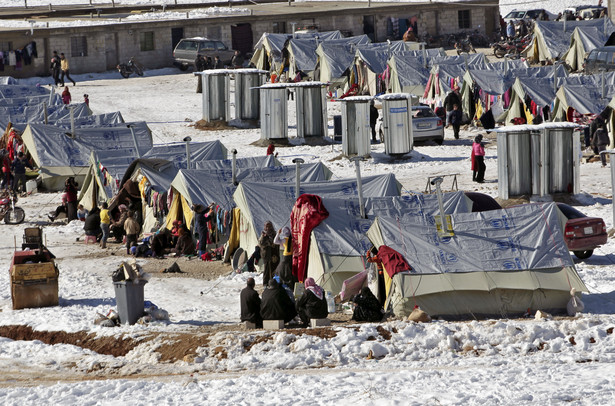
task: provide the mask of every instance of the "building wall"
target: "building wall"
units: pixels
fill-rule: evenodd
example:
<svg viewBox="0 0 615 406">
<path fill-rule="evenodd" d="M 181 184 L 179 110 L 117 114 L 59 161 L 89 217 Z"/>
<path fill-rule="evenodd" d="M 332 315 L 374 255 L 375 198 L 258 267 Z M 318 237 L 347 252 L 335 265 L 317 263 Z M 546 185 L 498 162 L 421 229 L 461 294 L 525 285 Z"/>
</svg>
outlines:
<svg viewBox="0 0 615 406">
<path fill-rule="evenodd" d="M 266 32 L 275 32 L 276 23 L 284 23 L 287 32 L 292 32 L 293 23 L 297 29 L 315 25 L 320 31 L 339 30 L 349 35 L 363 35 L 363 16 L 374 16 L 375 42 L 386 41 L 388 34 L 387 26 L 391 17 L 402 18 L 418 17 L 418 34 L 426 32 L 436 35 L 478 30 L 482 32 L 493 29 L 495 17 L 498 13 L 498 7 L 489 2 L 482 6 L 444 3 L 434 4 L 427 3 L 410 7 L 406 5 L 352 9 L 334 15 L 327 11 L 289 15 L 262 15 L 257 19 L 248 15 L 199 19 L 188 19 L 169 21 L 119 23 L 110 25 L 75 27 L 66 27 L 59 29 L 36 29 L 33 34 L 24 34 L 24 30 L 0 31 L 0 50 L 4 50 L 10 43 L 13 50 L 22 47 L 31 41 L 36 41 L 38 53 L 32 64 L 18 69 L 7 65 L 1 74 L 17 77 L 44 76 L 49 75 L 49 63 L 53 50 L 65 53 L 69 60 L 72 74 L 112 70 L 118 64 L 134 56 L 148 69 L 172 66 L 172 28 L 183 28 L 184 37 L 202 36 L 221 40 L 230 47 L 232 43 L 232 24 L 250 23 L 254 43 Z M 72 55 L 71 38 L 85 37 L 87 55 Z M 142 33 L 154 33 L 154 50 L 141 51 L 140 39 Z M 469 10 L 471 27 L 465 30 L 459 28 L 459 10 Z"/>
</svg>

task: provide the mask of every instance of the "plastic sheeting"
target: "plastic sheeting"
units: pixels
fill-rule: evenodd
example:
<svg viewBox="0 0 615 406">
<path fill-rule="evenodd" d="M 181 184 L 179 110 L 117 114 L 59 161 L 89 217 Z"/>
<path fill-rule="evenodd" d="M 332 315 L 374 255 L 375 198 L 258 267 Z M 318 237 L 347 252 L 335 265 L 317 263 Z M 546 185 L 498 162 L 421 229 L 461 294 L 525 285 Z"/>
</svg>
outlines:
<svg viewBox="0 0 615 406">
<path fill-rule="evenodd" d="M 6 107 L 10 106 L 13 107 L 23 107 L 35 105 L 45 103 L 48 105 L 62 105 L 63 103 L 60 93 L 55 93 L 51 96 L 51 100 L 49 94 L 30 96 L 24 96 L 8 98 L 4 99 L 0 97 L 0 107 Z"/>
<path fill-rule="evenodd" d="M 236 168 L 256 168 L 277 166 L 281 165 L 273 155 L 267 155 L 265 156 L 238 158 L 236 160 Z M 195 162 L 192 166 L 196 169 L 221 170 L 227 170 L 231 168 L 232 163 L 232 159 L 225 159 L 223 160 L 217 160 L 201 161 Z"/>
<path fill-rule="evenodd" d="M 10 121 L 16 129 L 24 131 L 28 123 L 45 123 L 45 109 L 43 104 L 36 104 L 38 105 L 10 106 L 0 107 L 0 124 L 4 129 Z M 51 124 L 57 121 L 70 118 L 70 109 L 73 108 L 73 117 L 77 118 L 87 116 L 92 113 L 84 102 L 80 104 L 66 105 L 51 105 L 47 106 L 47 123 Z"/>
<path fill-rule="evenodd" d="M 572 34 L 570 41 L 570 45 L 567 51 L 562 55 L 562 59 L 566 61 L 566 63 L 572 71 L 577 71 L 582 70 L 585 59 L 590 51 L 596 48 L 604 46 L 608 40 L 610 35 L 610 31 L 605 34 L 604 30 L 593 27 L 576 27 Z"/>
<path fill-rule="evenodd" d="M 207 142 L 190 142 L 189 146 L 191 166 L 194 167 L 204 161 L 217 160 L 224 160 L 227 156 L 227 148 L 218 140 Z M 174 144 L 155 145 L 141 157 L 148 158 L 164 159 L 172 162 L 174 167 L 178 169 L 183 169 L 187 168 L 187 152 L 186 143 L 172 143 Z"/>
<path fill-rule="evenodd" d="M 319 45 L 316 51 L 319 58 L 320 70 L 320 77 L 317 79 L 323 82 L 328 82 L 342 77 L 348 68 L 352 66 L 354 59 L 354 49 L 353 45 L 341 44 L 329 44 L 328 42 L 324 42 Z"/>
<path fill-rule="evenodd" d="M 41 86 L 29 85 L 5 84 L 0 84 L 0 98 L 6 99 L 4 98 L 24 97 L 28 96 L 49 95 L 50 90 L 46 88 Z"/>
<path fill-rule="evenodd" d="M 554 117 L 559 120 L 566 121 L 566 113 L 568 108 L 572 108 L 581 114 L 597 114 L 601 113 L 615 95 L 615 86 L 611 84 L 605 86 L 604 99 L 602 96 L 602 86 L 578 85 L 569 85 L 567 84 L 560 87 L 556 95 L 556 100 L 554 110 Z"/>
<path fill-rule="evenodd" d="M 10 76 L 0 76 L 0 85 L 15 85 L 18 83 L 16 79 Z"/>
</svg>

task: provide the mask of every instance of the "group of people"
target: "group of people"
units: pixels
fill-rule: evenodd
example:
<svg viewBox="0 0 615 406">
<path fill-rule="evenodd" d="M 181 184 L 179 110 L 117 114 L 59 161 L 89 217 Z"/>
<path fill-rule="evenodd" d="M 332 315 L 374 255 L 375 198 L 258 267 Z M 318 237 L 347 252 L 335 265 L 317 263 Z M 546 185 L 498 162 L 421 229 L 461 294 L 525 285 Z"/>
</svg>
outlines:
<svg viewBox="0 0 615 406">
<path fill-rule="evenodd" d="M 53 51 L 53 54 L 50 63 L 50 68 L 52 76 L 54 80 L 54 84 L 61 87 L 65 86 L 65 79 L 70 80 L 73 84 L 74 87 L 77 83 L 70 77 L 69 62 L 64 53 L 60 53 L 59 56 L 57 51 Z"/>
<path fill-rule="evenodd" d="M 119 211 L 119 216 L 116 220 L 111 214 L 107 203 L 103 202 L 100 208 L 95 206 L 87 215 L 84 220 L 84 229 L 86 236 L 95 236 L 101 248 L 106 249 L 112 230 L 116 242 L 121 243 L 125 238 L 126 250 L 127 255 L 131 253 L 131 248 L 137 245 L 137 241 L 141 230 L 141 226 L 135 217 L 135 212 L 129 209 L 124 205 Z"/>
<path fill-rule="evenodd" d="M 213 59 L 209 56 L 205 58 L 202 54 L 197 54 L 194 65 L 197 72 L 200 72 L 211 69 L 222 69 L 225 67 L 218 55 L 215 55 Z M 237 69 L 243 67 L 244 63 L 244 58 L 240 51 L 236 50 L 231 60 L 229 68 Z M 202 76 L 197 74 L 197 88 L 196 93 L 202 93 Z"/>
</svg>

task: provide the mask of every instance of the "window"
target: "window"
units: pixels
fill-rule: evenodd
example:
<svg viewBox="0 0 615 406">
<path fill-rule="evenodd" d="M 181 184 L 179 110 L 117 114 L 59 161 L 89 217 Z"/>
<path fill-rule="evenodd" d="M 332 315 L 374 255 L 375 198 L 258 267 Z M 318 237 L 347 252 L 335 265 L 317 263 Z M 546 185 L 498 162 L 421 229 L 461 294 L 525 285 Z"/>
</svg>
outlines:
<svg viewBox="0 0 615 406">
<path fill-rule="evenodd" d="M 272 33 L 286 33 L 286 23 L 284 22 L 273 22 L 272 29 Z"/>
<path fill-rule="evenodd" d="M 13 51 L 12 42 L 0 42 L 0 51 Z"/>
<path fill-rule="evenodd" d="M 217 41 L 215 42 L 216 46 L 216 49 L 219 51 L 224 51 L 228 50 L 228 49 L 225 44 L 219 41 Z"/>
<path fill-rule="evenodd" d="M 85 36 L 78 37 L 71 37 L 71 57 L 82 57 L 87 56 L 87 41 Z"/>
<path fill-rule="evenodd" d="M 151 32 L 141 32 L 140 35 L 140 50 L 143 51 L 150 51 L 154 50 L 154 32 L 149 31 Z"/>
<path fill-rule="evenodd" d="M 459 28 L 462 29 L 467 29 L 471 28 L 470 10 L 459 10 L 458 12 L 458 16 Z"/>
<path fill-rule="evenodd" d="M 215 51 L 215 42 L 213 41 L 201 41 L 200 44 L 199 51 Z"/>
</svg>

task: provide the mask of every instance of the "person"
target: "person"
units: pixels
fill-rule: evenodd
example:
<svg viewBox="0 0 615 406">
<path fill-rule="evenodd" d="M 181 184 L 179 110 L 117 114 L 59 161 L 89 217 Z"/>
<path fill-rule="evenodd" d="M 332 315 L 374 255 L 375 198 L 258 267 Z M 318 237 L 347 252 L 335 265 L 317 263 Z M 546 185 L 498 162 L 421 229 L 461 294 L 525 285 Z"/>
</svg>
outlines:
<svg viewBox="0 0 615 406">
<path fill-rule="evenodd" d="M 269 280 L 273 277 L 274 270 L 276 269 L 279 262 L 279 246 L 273 243 L 276 235 L 275 230 L 271 221 L 267 221 L 262 232 L 258 242 L 260 250 L 263 268 L 263 285 L 267 285 Z"/>
<path fill-rule="evenodd" d="M 77 219 L 77 207 L 78 197 L 77 190 L 78 184 L 72 176 L 66 179 L 65 184 L 65 192 L 67 196 L 67 216 L 69 222 Z"/>
<path fill-rule="evenodd" d="M 199 257 L 207 252 L 207 246 L 209 238 L 209 229 L 208 225 L 209 221 L 213 218 L 215 203 L 211 203 L 206 209 L 201 205 L 194 205 L 195 217 L 195 229 L 198 236 L 198 241 L 197 252 Z"/>
<path fill-rule="evenodd" d="M 194 255 L 195 249 L 196 248 L 190 232 L 185 224 L 182 224 L 179 228 L 179 234 L 177 242 L 173 251 L 176 256 L 189 256 Z"/>
<path fill-rule="evenodd" d="M 65 86 L 65 88 L 61 95 L 63 103 L 66 105 L 70 104 L 71 100 L 71 95 L 68 86 Z"/>
<path fill-rule="evenodd" d="M 61 61 L 59 56 L 58 55 L 57 51 L 53 51 L 53 55 L 52 55 L 50 68 L 52 76 L 53 77 L 55 86 L 64 86 L 64 84 L 61 80 L 60 78 L 61 66 Z"/>
<path fill-rule="evenodd" d="M 484 183 L 484 176 L 486 168 L 484 161 L 485 153 L 484 146 L 482 142 L 483 136 L 480 134 L 475 137 L 475 139 L 472 148 L 475 163 L 476 173 L 475 181 L 479 183 Z"/>
<path fill-rule="evenodd" d="M 235 50 L 234 54 L 231 60 L 231 67 L 236 68 L 242 68 L 244 63 L 244 59 L 239 50 Z"/>
<path fill-rule="evenodd" d="M 204 68 L 205 70 L 212 69 L 213 63 L 212 59 L 209 55 L 206 59 L 205 67 Z"/>
<path fill-rule="evenodd" d="M 120 204 L 118 207 L 120 215 L 117 221 L 112 220 L 111 223 L 110 232 L 113 236 L 116 243 L 121 243 L 125 234 L 125 229 L 124 225 L 129 215 L 127 206 L 124 204 Z"/>
<path fill-rule="evenodd" d="M 593 136 L 591 140 L 591 145 L 595 154 L 599 154 L 601 159 L 602 167 L 606 167 L 606 154 L 601 152 L 606 150 L 607 147 L 610 143 L 610 139 L 605 126 L 599 128 L 595 131 Z"/>
<path fill-rule="evenodd" d="M 166 227 L 161 230 L 152 237 L 151 242 L 152 257 L 159 258 L 164 257 L 164 254 L 167 253 L 171 245 L 172 236 L 170 232 Z"/>
<path fill-rule="evenodd" d="M 110 216 L 107 202 L 103 202 L 101 207 L 100 214 L 100 227 L 102 231 L 102 236 L 100 244 L 101 248 L 105 249 L 109 235 L 109 230 L 111 219 L 110 221 Z"/>
<path fill-rule="evenodd" d="M 267 148 L 266 153 L 267 156 L 272 155 L 274 155 L 275 147 L 274 141 L 272 140 L 270 140 Z"/>
<path fill-rule="evenodd" d="M 89 107 L 89 95 L 87 94 L 85 94 L 83 95 L 84 99 L 84 103 Z"/>
<path fill-rule="evenodd" d="M 403 38 L 402 36 L 404 42 L 412 42 L 416 41 L 416 36 L 414 32 L 413 27 L 408 27 L 407 31 L 403 34 Z"/>
<path fill-rule="evenodd" d="M 175 246 L 179 237 L 179 229 L 180 229 L 182 225 L 182 221 L 178 220 L 174 220 L 172 223 L 172 227 L 170 231 L 171 232 L 172 240 L 172 245 Z"/>
<path fill-rule="evenodd" d="M 507 25 L 506 30 L 506 34 L 509 39 L 513 39 L 515 36 L 516 31 L 515 28 L 514 24 L 512 20 L 510 20 Z"/>
<path fill-rule="evenodd" d="M 274 273 L 279 276 L 282 282 L 288 285 L 291 290 L 293 290 L 296 281 L 292 273 L 292 244 L 291 231 L 289 227 L 286 226 L 279 230 L 274 239 L 274 244 L 283 246 L 283 252 L 278 265 Z"/>
<path fill-rule="evenodd" d="M 97 240 L 100 238 L 102 232 L 101 227 L 100 210 L 98 207 L 94 207 L 86 218 L 84 224 L 84 231 L 87 236 L 96 236 Z"/>
<path fill-rule="evenodd" d="M 215 55 L 214 58 L 214 60 L 212 64 L 212 69 L 222 69 L 223 67 L 222 63 L 220 60 L 218 55 Z"/>
<path fill-rule="evenodd" d="M 126 235 L 126 244 L 127 254 L 130 254 L 130 250 L 133 245 L 137 245 L 138 236 L 140 232 L 140 227 L 139 223 L 135 220 L 134 216 L 134 212 L 128 210 L 127 217 L 124 223 L 124 228 Z"/>
<path fill-rule="evenodd" d="M 287 323 L 294 319 L 297 313 L 295 307 L 285 291 L 279 285 L 273 278 L 268 281 L 267 286 L 263 292 L 261 301 L 260 314 L 263 320 L 283 320 Z"/>
<path fill-rule="evenodd" d="M 56 210 L 52 214 L 48 215 L 49 220 L 52 222 L 62 213 L 66 214 L 67 212 L 67 196 L 66 192 L 64 192 L 61 197 L 61 205 L 57 206 Z"/>
<path fill-rule="evenodd" d="M 86 221 L 85 220 L 89 213 L 89 211 L 81 204 L 78 205 L 77 216 L 78 220 L 82 221 Z"/>
<path fill-rule="evenodd" d="M 377 322 L 381 321 L 383 317 L 382 307 L 377 299 L 368 287 L 363 287 L 360 294 L 357 294 L 353 299 L 355 306 L 353 313 L 352 320 L 358 321 Z"/>
<path fill-rule="evenodd" d="M 17 192 L 20 184 L 22 188 L 22 192 L 25 192 L 26 188 L 26 168 L 34 169 L 33 168 L 28 161 L 25 156 L 23 152 L 19 152 L 18 155 L 12 163 L 11 168 L 13 175 L 13 191 Z"/>
<path fill-rule="evenodd" d="M 76 82 L 70 77 L 69 70 L 69 63 L 67 58 L 66 58 L 64 53 L 60 53 L 61 69 L 61 81 L 64 85 L 65 81 L 65 77 L 73 83 L 73 86 L 76 86 Z"/>
<path fill-rule="evenodd" d="M 2 189 L 7 190 L 11 187 L 12 174 L 11 173 L 11 166 L 12 164 L 7 150 L 3 150 L 2 159 L 2 170 L 3 174 L 2 185 Z"/>
<path fill-rule="evenodd" d="M 455 139 L 459 139 L 459 132 L 462 120 L 462 114 L 460 110 L 459 109 L 459 105 L 455 104 L 453 106 L 453 110 L 450 115 L 450 124 L 452 125 L 454 133 L 454 137 Z"/>
<path fill-rule="evenodd" d="M 305 279 L 305 290 L 303 294 L 296 304 L 297 312 L 304 326 L 309 324 L 310 319 L 322 319 L 328 317 L 328 305 L 322 288 L 316 284 L 314 279 L 311 276 Z"/>
<path fill-rule="evenodd" d="M 446 108 L 447 116 L 446 125 L 450 125 L 450 116 L 453 110 L 453 106 L 456 104 L 461 107 L 461 98 L 459 94 L 459 87 L 455 84 L 452 89 L 445 98 L 443 103 L 445 110 Z M 461 112 L 461 108 L 459 109 Z"/>
<path fill-rule="evenodd" d="M 206 61 L 202 55 L 198 54 L 195 60 L 195 68 L 197 72 L 201 72 L 205 70 Z M 196 75 L 197 77 L 197 86 L 196 93 L 202 93 L 202 75 Z"/>
<path fill-rule="evenodd" d="M 376 125 L 378 120 L 379 114 L 378 109 L 375 107 L 373 99 L 371 102 L 370 100 L 370 124 L 372 139 L 372 143 L 375 143 L 374 144 L 378 142 L 376 136 Z"/>
<path fill-rule="evenodd" d="M 260 314 L 261 300 L 255 289 L 255 279 L 251 277 L 247 279 L 246 287 L 240 292 L 240 299 L 241 319 L 242 323 L 246 321 L 255 324 L 257 328 L 262 328 L 262 318 Z"/>
</svg>

